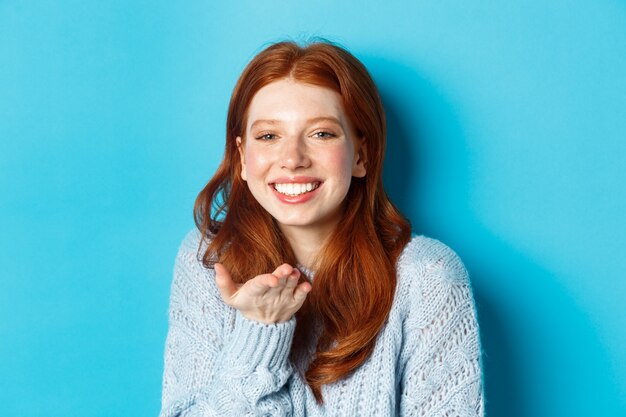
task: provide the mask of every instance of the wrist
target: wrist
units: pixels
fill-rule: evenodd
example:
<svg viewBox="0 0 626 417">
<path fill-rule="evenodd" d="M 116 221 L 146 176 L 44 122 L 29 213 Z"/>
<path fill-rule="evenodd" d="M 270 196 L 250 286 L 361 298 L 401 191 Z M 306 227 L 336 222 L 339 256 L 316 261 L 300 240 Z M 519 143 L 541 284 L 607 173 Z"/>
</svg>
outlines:
<svg viewBox="0 0 626 417">
<path fill-rule="evenodd" d="M 235 325 L 229 341 L 225 347 L 226 361 L 234 366 L 243 366 L 250 370 L 258 368 L 275 369 L 285 367 L 290 350 L 296 325 L 295 316 L 283 323 L 266 324 L 246 318 L 238 309 L 235 318 Z M 242 357 L 246 359 L 245 366 L 241 361 Z"/>
<path fill-rule="evenodd" d="M 261 324 L 271 325 L 272 324 L 280 324 L 288 322 L 293 318 L 293 314 L 287 317 L 286 316 L 266 315 L 260 314 L 248 311 L 239 310 L 240 314 L 247 319 L 251 321 L 257 322 Z"/>
</svg>

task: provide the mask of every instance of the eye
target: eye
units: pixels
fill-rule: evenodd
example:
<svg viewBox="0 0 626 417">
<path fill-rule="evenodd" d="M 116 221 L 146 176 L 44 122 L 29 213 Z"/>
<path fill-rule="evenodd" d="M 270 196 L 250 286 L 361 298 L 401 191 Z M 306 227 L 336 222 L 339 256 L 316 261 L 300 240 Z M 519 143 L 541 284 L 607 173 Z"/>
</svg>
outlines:
<svg viewBox="0 0 626 417">
<path fill-rule="evenodd" d="M 325 138 L 323 139 L 335 137 L 337 136 L 333 133 L 326 131 L 321 131 L 314 133 L 315 134 L 313 135 L 319 138 Z"/>
<path fill-rule="evenodd" d="M 256 139 L 264 141 L 268 141 L 273 139 L 277 136 L 275 134 L 271 133 L 263 133 L 256 137 Z"/>
</svg>

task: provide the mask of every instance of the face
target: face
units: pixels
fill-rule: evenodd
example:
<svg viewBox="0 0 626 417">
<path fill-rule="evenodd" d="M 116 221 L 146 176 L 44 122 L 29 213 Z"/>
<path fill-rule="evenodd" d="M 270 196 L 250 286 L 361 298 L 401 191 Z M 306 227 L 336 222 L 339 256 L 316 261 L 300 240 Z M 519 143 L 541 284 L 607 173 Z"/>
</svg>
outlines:
<svg viewBox="0 0 626 417">
<path fill-rule="evenodd" d="M 244 138 L 237 138 L 242 164 L 241 176 L 260 205 L 274 217 L 281 228 L 316 228 L 320 230 L 330 230 L 340 220 L 342 207 L 353 177 L 362 177 L 366 175 L 362 142 L 356 138 L 352 126 L 343 109 L 340 95 L 330 89 L 297 82 L 290 79 L 284 79 L 269 84 L 258 91 L 251 101 Z"/>
</svg>

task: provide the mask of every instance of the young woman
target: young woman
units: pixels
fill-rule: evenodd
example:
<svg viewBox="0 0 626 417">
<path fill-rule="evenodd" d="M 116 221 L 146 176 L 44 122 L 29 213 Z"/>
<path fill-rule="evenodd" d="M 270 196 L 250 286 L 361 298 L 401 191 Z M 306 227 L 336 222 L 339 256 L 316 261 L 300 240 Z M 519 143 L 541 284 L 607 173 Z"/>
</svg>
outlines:
<svg viewBox="0 0 626 417">
<path fill-rule="evenodd" d="M 475 309 L 467 272 L 457 255 L 441 242 L 422 236 L 411 237 L 410 224 L 386 197 L 381 179 L 386 137 L 384 110 L 377 90 L 365 67 L 345 49 L 324 41 L 302 47 L 292 42 L 280 42 L 265 49 L 249 63 L 234 88 L 228 112 L 225 155 L 216 173 L 199 195 L 194 210 L 197 227 L 183 241 L 176 260 L 171 295 L 166 346 L 161 417 L 188 416 L 483 416 L 483 399 L 480 346 Z"/>
</svg>

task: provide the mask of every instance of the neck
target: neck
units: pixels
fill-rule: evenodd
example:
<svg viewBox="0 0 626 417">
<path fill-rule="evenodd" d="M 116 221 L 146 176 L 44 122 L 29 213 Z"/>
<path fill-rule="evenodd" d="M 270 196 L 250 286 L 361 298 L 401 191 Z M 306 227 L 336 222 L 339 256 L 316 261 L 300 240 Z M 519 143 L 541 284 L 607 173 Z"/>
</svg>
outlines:
<svg viewBox="0 0 626 417">
<path fill-rule="evenodd" d="M 313 270 L 317 270 L 317 257 L 326 240 L 334 230 L 335 224 L 322 227 L 307 227 L 280 225 L 280 229 L 290 245 L 299 264 L 309 269 Z"/>
</svg>

